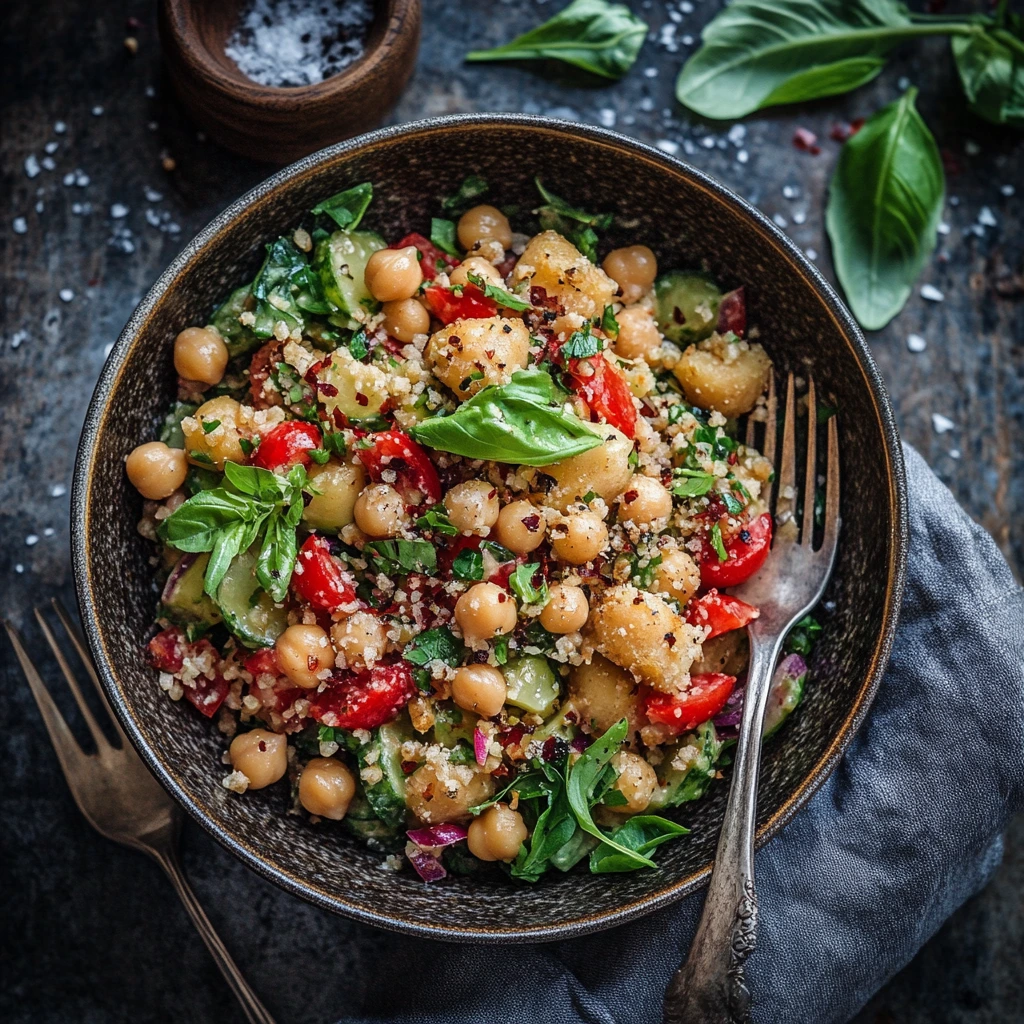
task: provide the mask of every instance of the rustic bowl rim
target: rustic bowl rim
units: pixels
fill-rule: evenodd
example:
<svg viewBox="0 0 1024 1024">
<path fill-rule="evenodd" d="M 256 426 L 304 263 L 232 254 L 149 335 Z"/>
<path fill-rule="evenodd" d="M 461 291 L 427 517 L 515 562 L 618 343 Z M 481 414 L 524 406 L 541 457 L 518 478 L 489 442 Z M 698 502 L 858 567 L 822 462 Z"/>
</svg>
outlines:
<svg viewBox="0 0 1024 1024">
<path fill-rule="evenodd" d="M 894 417 L 882 380 L 858 325 L 822 274 L 768 217 L 709 175 L 653 147 L 610 130 L 542 116 L 504 113 L 478 113 L 439 116 L 377 130 L 336 144 L 308 156 L 271 175 L 216 216 L 182 249 L 135 309 L 105 362 L 88 409 L 76 457 L 71 504 L 72 565 L 83 627 L 103 685 L 122 726 L 150 770 L 192 818 L 249 867 L 287 891 L 317 906 L 366 923 L 415 936 L 453 941 L 530 942 L 578 937 L 630 921 L 672 904 L 702 887 L 710 876 L 711 863 L 642 898 L 598 914 L 587 914 L 586 907 L 558 923 L 521 929 L 425 923 L 351 904 L 292 874 L 271 866 L 227 828 L 197 806 L 146 743 L 121 695 L 106 649 L 87 559 L 89 528 L 88 511 L 93 460 L 110 410 L 109 399 L 124 370 L 125 359 L 157 302 L 187 267 L 203 256 L 208 245 L 253 203 L 320 167 L 360 150 L 426 133 L 507 127 L 570 134 L 582 142 L 616 146 L 685 178 L 740 214 L 763 241 L 775 247 L 814 288 L 853 350 L 871 395 L 884 442 L 889 487 L 888 502 L 891 519 L 884 613 L 869 669 L 850 711 L 829 745 L 800 786 L 756 833 L 757 849 L 778 833 L 826 780 L 866 716 L 883 675 L 893 643 L 906 574 L 909 528 L 904 460 Z"/>
</svg>

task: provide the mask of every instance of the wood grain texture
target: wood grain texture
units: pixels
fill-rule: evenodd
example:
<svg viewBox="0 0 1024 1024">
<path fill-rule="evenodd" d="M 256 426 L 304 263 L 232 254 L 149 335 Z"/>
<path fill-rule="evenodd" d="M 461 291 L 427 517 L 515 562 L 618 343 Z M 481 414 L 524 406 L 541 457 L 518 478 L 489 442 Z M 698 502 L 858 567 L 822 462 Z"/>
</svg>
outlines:
<svg viewBox="0 0 1024 1024">
<path fill-rule="evenodd" d="M 71 605 L 66 495 L 51 497 L 51 487 L 69 486 L 76 438 L 104 355 L 139 298 L 183 245 L 210 217 L 270 171 L 220 149 L 213 134 L 200 138 L 161 76 L 153 4 L 140 0 L 112 6 L 84 0 L 13 0 L 0 6 L 0 27 L 9 58 L 0 64 L 0 395 L 0 611 L 25 628 L 29 608 L 57 592 Z M 868 114 L 896 96 L 901 75 L 921 88 L 920 110 L 957 169 L 949 177 L 948 233 L 925 278 L 944 290 L 945 302 L 931 305 L 915 295 L 899 318 L 868 340 L 886 380 L 904 437 L 918 447 L 968 510 L 994 534 L 1019 574 L 1024 568 L 1024 142 L 972 118 L 963 106 L 946 46 L 939 40 L 901 49 L 878 81 L 846 98 L 756 115 L 730 141 L 727 125 L 693 123 L 672 99 L 672 82 L 685 54 L 648 39 L 635 69 L 617 86 L 601 87 L 570 72 L 538 66 L 461 65 L 463 51 L 506 41 L 552 14 L 553 3 L 492 3 L 482 19 L 480 3 L 427 0 L 416 72 L 390 120 L 399 121 L 447 111 L 522 110 L 606 123 L 652 143 L 662 141 L 772 214 L 784 217 L 790 234 L 828 269 L 822 214 L 825 189 L 839 146 L 826 138 L 832 122 Z M 154 866 L 101 840 L 81 821 L 47 748 L 42 724 L 6 649 L 1 658 L 0 738 L 5 752 L 5 890 L 0 942 L 6 973 L 0 996 L 0 1018 L 21 1024 L 75 1020 L 140 1024 L 178 1019 L 238 1021 L 233 1001 Z M 329 1021 L 342 1007 L 372 1006 L 358 978 L 390 939 L 309 909 L 255 877 L 193 826 L 186 831 L 186 869 L 225 941 L 265 983 L 270 1007 L 291 1022 Z M 1008 839 L 1007 861 L 993 886 L 964 909 L 872 1005 L 862 1024 L 995 1024 L 1024 1017 L 1019 971 L 1024 834 L 1018 824 Z M 330 948 L 334 966 L 312 986 L 294 967 L 296 949 Z M 672 39 L 697 35 L 719 4 L 705 0 L 675 28 Z M 817 157 L 795 151 L 790 140 L 797 125 L 818 132 L 824 151 Z M 629 1 L 658 34 L 669 21 L 665 5 Z M 124 51 L 125 16 L 140 18 L 138 56 Z M 55 169 L 27 178 L 25 158 L 43 159 L 53 141 Z M 925 353 L 909 353 L 905 339 L 914 332 L 928 339 Z M 931 414 L 948 415 L 957 429 L 936 434 Z M 998 223 L 971 234 L 984 206 Z M 77 168 L 89 176 L 88 186 L 61 184 Z M 164 153 L 177 161 L 170 175 L 160 168 Z M 464 170 L 445 166 L 437 172 L 447 181 Z M 111 217 L 113 204 L 129 207 L 126 217 Z M 16 217 L 25 217 L 25 235 L 12 230 Z"/>
</svg>

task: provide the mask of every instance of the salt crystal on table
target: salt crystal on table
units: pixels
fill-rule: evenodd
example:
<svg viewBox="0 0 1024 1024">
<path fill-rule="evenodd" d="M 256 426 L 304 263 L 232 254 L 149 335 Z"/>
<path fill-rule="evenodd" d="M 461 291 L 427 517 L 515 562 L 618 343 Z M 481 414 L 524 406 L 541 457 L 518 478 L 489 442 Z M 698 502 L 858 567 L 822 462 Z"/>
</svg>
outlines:
<svg viewBox="0 0 1024 1024">
<path fill-rule="evenodd" d="M 13 349 L 17 349 L 22 343 L 28 339 L 28 332 L 23 329 L 18 331 L 11 337 L 10 346 Z"/>
<path fill-rule="evenodd" d="M 74 182 L 77 187 L 85 187 L 89 185 L 91 179 L 90 176 L 80 169 L 76 169 L 74 176 Z"/>
<path fill-rule="evenodd" d="M 940 302 L 944 300 L 944 293 L 932 285 L 926 284 L 921 287 L 920 292 L 921 297 L 929 301 L 936 302 Z"/>
<path fill-rule="evenodd" d="M 1006 197 L 1012 197 L 1015 193 L 1015 187 L 1011 184 L 1006 184 L 1000 187 L 1001 194 Z"/>
<path fill-rule="evenodd" d="M 684 0 L 679 6 L 680 11 L 685 14 L 693 13 L 694 9 L 694 5 L 688 1 L 690 0 Z"/>
<path fill-rule="evenodd" d="M 788 220 L 780 213 L 775 213 L 772 218 L 773 222 L 780 228 L 785 229 L 788 225 Z"/>
<path fill-rule="evenodd" d="M 989 206 L 983 206 L 980 211 L 978 217 L 978 222 L 983 225 L 989 227 L 993 227 L 997 226 L 997 221 Z"/>
<path fill-rule="evenodd" d="M 154 203 L 162 201 L 163 197 L 162 193 L 148 186 L 144 190 L 144 195 L 147 202 Z"/>
<path fill-rule="evenodd" d="M 956 426 L 952 420 L 945 416 L 934 412 L 931 416 L 933 427 L 936 433 L 941 434 L 954 430 Z"/>
<path fill-rule="evenodd" d="M 964 146 L 965 152 L 969 155 L 976 155 L 980 153 L 981 149 L 979 145 L 973 140 L 967 139 Z"/>
<path fill-rule="evenodd" d="M 736 159 L 741 164 L 745 164 L 748 162 L 749 156 L 748 152 L 744 149 L 742 149 L 737 152 Z"/>
<path fill-rule="evenodd" d="M 657 67 L 649 67 L 644 70 L 645 77 L 649 78 L 653 78 L 657 77 L 658 71 Z"/>
<path fill-rule="evenodd" d="M 54 528 L 48 527 L 43 530 L 44 537 L 52 537 L 55 532 Z"/>
<path fill-rule="evenodd" d="M 644 97 L 639 101 L 638 108 L 643 111 L 648 112 L 653 110 L 655 106 L 655 100 L 651 97 Z"/>
<path fill-rule="evenodd" d="M 919 353 L 924 351 L 927 346 L 926 340 L 920 335 L 913 333 L 908 336 L 906 341 L 908 349 L 912 352 Z"/>
<path fill-rule="evenodd" d="M 63 302 L 68 303 L 74 299 L 74 291 L 69 288 L 64 288 L 59 291 L 59 297 Z"/>
<path fill-rule="evenodd" d="M 657 141 L 656 145 L 658 149 L 670 155 L 676 155 L 679 150 L 679 145 L 674 141 L 662 139 Z"/>
<path fill-rule="evenodd" d="M 817 251 L 813 248 L 805 248 L 805 254 L 809 260 L 815 261 L 818 255 Z"/>
<path fill-rule="evenodd" d="M 44 156 L 41 162 L 42 168 L 48 171 L 53 171 L 57 165 L 51 156 Z"/>
<path fill-rule="evenodd" d="M 35 155 L 31 154 L 24 160 L 24 168 L 26 176 L 31 179 L 37 177 L 41 170 L 39 162 Z"/>
<path fill-rule="evenodd" d="M 64 496 L 67 492 L 67 487 L 63 484 L 59 483 L 53 485 L 50 490 L 50 497 L 57 498 Z"/>
<path fill-rule="evenodd" d="M 949 450 L 949 456 L 953 459 L 958 459 L 961 457 L 961 453 L 959 449 L 954 449 Z"/>
<path fill-rule="evenodd" d="M 51 155 L 56 152 L 59 147 L 59 143 L 55 141 L 51 141 L 46 144 L 44 148 L 46 153 Z"/>
<path fill-rule="evenodd" d="M 802 210 L 794 211 L 792 219 L 794 223 L 798 225 L 805 223 L 806 219 L 806 212 Z"/>
<path fill-rule="evenodd" d="M 746 126 L 742 124 L 736 124 L 730 128 L 727 137 L 733 144 L 739 146 L 746 136 Z"/>
<path fill-rule="evenodd" d="M 598 113 L 598 118 L 601 124 L 606 127 L 614 127 L 616 120 L 616 112 L 610 108 L 602 108 Z"/>
<path fill-rule="evenodd" d="M 121 219 L 127 216 L 129 212 L 129 208 L 121 203 L 114 203 L 110 209 L 110 216 L 115 219 Z"/>
<path fill-rule="evenodd" d="M 33 546 L 38 543 L 39 539 L 38 535 L 34 534 L 31 534 L 25 537 L 25 544 L 28 546 Z"/>
<path fill-rule="evenodd" d="M 62 121 L 58 121 L 53 124 L 53 129 L 56 134 L 64 134 L 67 129 L 66 123 Z"/>
<path fill-rule="evenodd" d="M 104 108 L 100 105 L 96 105 L 92 108 L 91 112 L 93 116 L 101 116 L 104 112 Z"/>
<path fill-rule="evenodd" d="M 21 235 L 26 234 L 28 229 L 26 219 L 22 216 L 18 216 L 13 219 L 12 223 L 12 227 L 15 233 Z"/>
<path fill-rule="evenodd" d="M 709 149 L 715 148 L 716 143 L 714 138 L 711 136 L 706 136 L 701 139 L 701 144 L 704 148 Z"/>
<path fill-rule="evenodd" d="M 14 567 L 15 573 L 22 574 L 24 571 L 24 567 L 21 563 L 17 563 Z"/>
<path fill-rule="evenodd" d="M 782 193 L 785 198 L 790 199 L 796 198 L 798 194 L 798 191 L 794 186 L 787 185 L 782 188 Z"/>
<path fill-rule="evenodd" d="M 949 234 L 951 229 L 949 224 L 945 222 L 940 222 L 937 227 L 937 233 L 944 236 Z"/>
</svg>

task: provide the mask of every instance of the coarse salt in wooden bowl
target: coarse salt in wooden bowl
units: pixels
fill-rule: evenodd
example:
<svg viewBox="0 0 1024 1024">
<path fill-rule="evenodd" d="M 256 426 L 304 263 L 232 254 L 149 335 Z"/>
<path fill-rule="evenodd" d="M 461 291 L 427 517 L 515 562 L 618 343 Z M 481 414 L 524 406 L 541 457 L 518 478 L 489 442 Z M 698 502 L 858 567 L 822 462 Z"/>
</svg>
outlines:
<svg viewBox="0 0 1024 1024">
<path fill-rule="evenodd" d="M 313 84 L 293 86 L 268 86 L 248 78 L 224 51 L 244 9 L 247 0 L 159 0 L 159 28 L 164 59 L 172 83 L 192 118 L 219 145 L 253 159 L 273 163 L 286 163 L 378 125 L 395 104 L 414 69 L 420 38 L 421 0 L 373 0 L 374 14 L 362 55 L 338 73 Z"/>
</svg>

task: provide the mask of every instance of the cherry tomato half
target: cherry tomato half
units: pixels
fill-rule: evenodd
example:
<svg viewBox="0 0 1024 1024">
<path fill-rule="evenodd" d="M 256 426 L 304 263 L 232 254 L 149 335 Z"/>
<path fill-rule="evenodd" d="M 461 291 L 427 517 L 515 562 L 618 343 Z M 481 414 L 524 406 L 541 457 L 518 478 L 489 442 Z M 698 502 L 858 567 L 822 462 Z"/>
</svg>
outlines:
<svg viewBox="0 0 1024 1024">
<path fill-rule="evenodd" d="M 728 557 L 726 561 L 720 561 L 719 556 L 708 539 L 704 540 L 699 557 L 702 586 L 724 588 L 738 585 L 748 579 L 761 568 L 768 556 L 772 537 L 772 515 L 764 513 L 751 521 L 738 533 L 723 542 Z"/>
<path fill-rule="evenodd" d="M 393 470 L 397 475 L 396 488 L 410 504 L 417 504 L 425 500 L 432 505 L 441 500 L 441 487 L 437 472 L 425 450 L 403 431 L 389 430 L 370 435 L 362 443 L 372 442 L 372 446 L 355 448 L 359 458 L 373 482 L 381 482 L 385 470 Z"/>
<path fill-rule="evenodd" d="M 310 535 L 300 548 L 290 586 L 301 599 L 316 608 L 333 612 L 344 606 L 352 604 L 356 599 L 355 591 L 343 574 L 339 564 L 331 557 L 329 543 L 322 536 Z"/>
<path fill-rule="evenodd" d="M 310 705 L 310 716 L 325 725 L 349 729 L 372 729 L 395 718 L 417 691 L 408 662 L 400 661 L 393 664 L 377 664 L 373 668 L 357 674 L 336 672 L 328 681 L 327 687 L 312 698 Z"/>
<path fill-rule="evenodd" d="M 710 626 L 710 631 L 704 639 L 709 639 L 727 632 L 742 628 L 759 616 L 759 609 L 737 598 L 720 593 L 713 588 L 705 594 L 688 602 L 685 607 L 685 617 L 689 624 L 706 629 Z"/>
<path fill-rule="evenodd" d="M 251 464 L 264 469 L 275 471 L 299 464 L 306 466 L 310 465 L 311 459 L 308 451 L 321 448 L 322 444 L 321 432 L 315 425 L 303 421 L 293 420 L 280 423 L 265 436 L 251 457 Z"/>
<path fill-rule="evenodd" d="M 461 319 L 490 318 L 497 314 L 497 304 L 493 299 L 487 298 L 482 290 L 473 284 L 466 284 L 461 290 L 461 294 L 439 286 L 425 288 L 424 296 L 431 313 L 445 325 Z"/>
<path fill-rule="evenodd" d="M 586 360 L 576 359 L 569 360 L 568 372 L 575 392 L 581 396 L 596 417 L 615 427 L 632 440 L 635 436 L 636 424 L 636 412 L 631 391 L 624 377 L 603 357 L 599 355 Z"/>
<path fill-rule="evenodd" d="M 720 673 L 706 673 L 692 676 L 688 690 L 683 695 L 671 695 L 658 692 L 645 687 L 641 691 L 647 716 L 653 722 L 659 722 L 669 726 L 676 735 L 690 730 L 718 714 L 725 705 L 735 686 L 737 677 Z"/>
<path fill-rule="evenodd" d="M 420 233 L 410 233 L 389 248 L 400 249 L 412 246 L 416 248 L 420 254 L 420 267 L 423 278 L 428 281 L 434 281 L 440 269 L 448 270 L 458 266 L 460 261 L 456 258 L 442 251 Z M 443 263 L 443 267 L 438 266 Z"/>
</svg>

